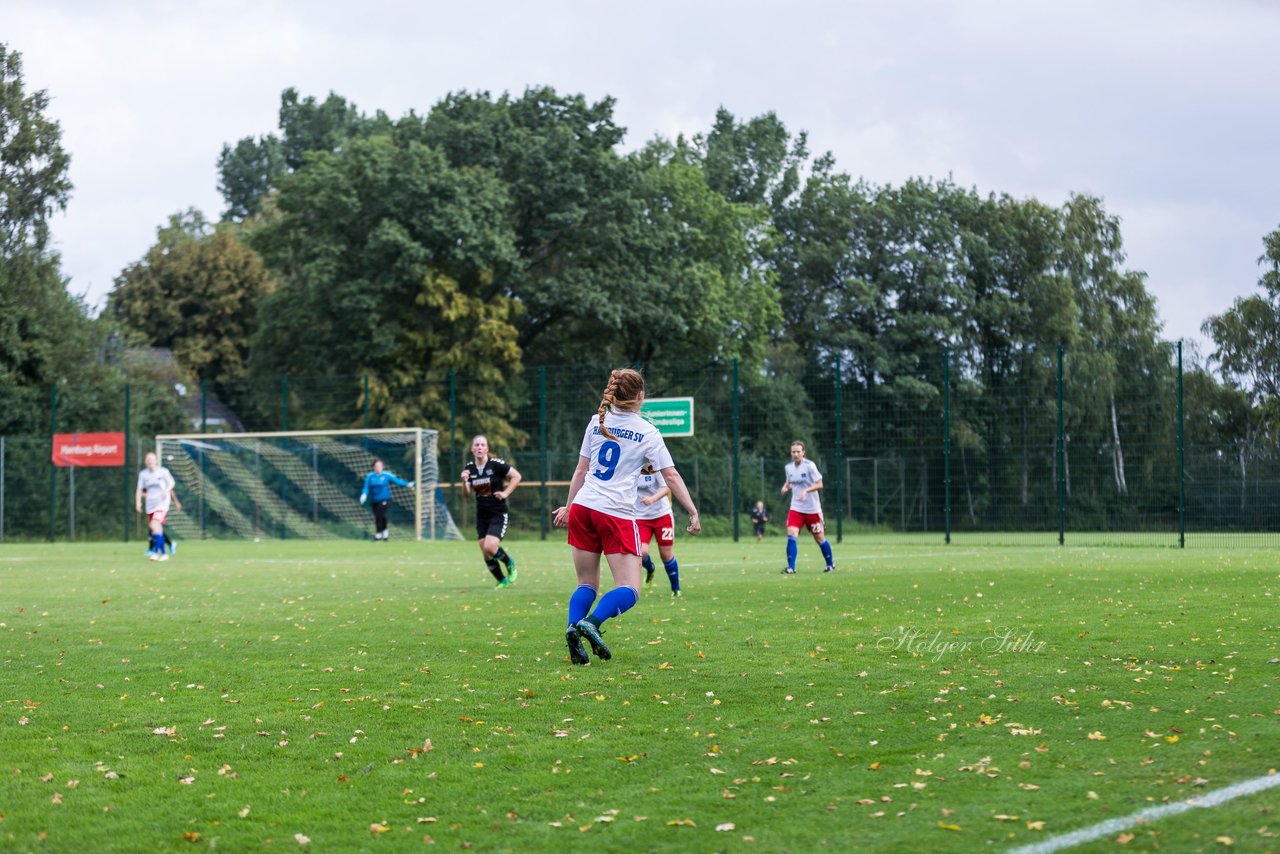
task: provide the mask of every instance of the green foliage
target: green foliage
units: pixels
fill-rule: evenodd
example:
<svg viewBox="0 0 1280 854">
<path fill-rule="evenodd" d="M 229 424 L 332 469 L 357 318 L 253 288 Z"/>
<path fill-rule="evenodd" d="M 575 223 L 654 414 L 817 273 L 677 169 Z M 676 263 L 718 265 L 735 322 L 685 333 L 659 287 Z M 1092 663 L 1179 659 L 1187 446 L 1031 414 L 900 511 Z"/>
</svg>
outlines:
<svg viewBox="0 0 1280 854">
<path fill-rule="evenodd" d="M 27 246 L 42 254 L 48 241 L 48 220 L 55 212 L 64 208 L 72 187 L 67 174 L 70 158 L 61 145 L 59 125 L 44 114 L 50 102 L 47 92 L 40 90 L 27 94 L 23 80 L 21 55 L 0 42 L 0 257 L 6 257 Z"/>
<path fill-rule="evenodd" d="M 257 325 L 258 303 L 274 284 L 261 258 L 228 227 L 215 228 L 195 209 L 171 216 L 168 225 L 157 230 L 157 241 L 144 257 L 121 273 L 109 298 L 108 313 L 152 346 L 171 349 L 178 362 L 198 381 L 212 381 L 220 391 L 246 378 L 250 342 Z"/>
<path fill-rule="evenodd" d="M 460 390 L 459 404 L 481 422 L 473 428 L 494 432 L 497 442 L 509 437 L 498 389 L 503 375 L 519 369 L 520 355 L 513 323 L 520 307 L 494 287 L 494 272 L 515 262 L 514 240 L 506 220 L 507 198 L 502 186 L 487 169 L 451 166 L 439 151 L 417 142 L 400 143 L 390 135 L 351 140 L 336 153 L 311 153 L 306 167 L 281 180 L 277 202 L 251 238 L 280 277 L 278 288 L 263 300 L 251 360 L 254 375 L 348 375 L 368 371 L 376 378 L 370 399 L 381 422 L 446 421 L 448 401 L 436 385 L 452 368 L 479 370 L 481 381 Z M 406 396 L 410 388 L 419 389 L 416 398 Z"/>
<path fill-rule="evenodd" d="M 217 163 L 219 178 L 218 189 L 227 204 L 223 219 L 241 221 L 260 212 L 264 200 L 286 170 L 284 151 L 278 138 L 268 135 L 259 137 L 242 139 L 234 146 L 224 145 Z"/>
<path fill-rule="evenodd" d="M 1216 348 L 1211 358 L 1220 365 L 1227 380 L 1244 388 L 1254 403 L 1268 402 L 1273 406 L 1280 405 L 1280 228 L 1264 237 L 1264 254 L 1258 259 L 1264 270 L 1258 284 L 1263 293 L 1237 299 L 1229 310 L 1206 320 L 1201 330 L 1214 341 Z"/>
</svg>

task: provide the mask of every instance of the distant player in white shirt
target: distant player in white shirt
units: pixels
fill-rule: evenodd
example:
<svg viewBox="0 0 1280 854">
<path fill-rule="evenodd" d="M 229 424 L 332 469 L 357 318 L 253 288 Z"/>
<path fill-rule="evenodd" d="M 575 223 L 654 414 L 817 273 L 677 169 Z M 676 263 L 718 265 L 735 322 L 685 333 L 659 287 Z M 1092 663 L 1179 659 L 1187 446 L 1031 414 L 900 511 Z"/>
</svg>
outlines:
<svg viewBox="0 0 1280 854">
<path fill-rule="evenodd" d="M 638 414 L 644 398 L 644 379 L 635 369 L 613 370 L 597 413 L 587 427 L 580 451 L 580 458 L 570 484 L 567 506 L 555 509 L 554 525 L 567 528 L 578 584 L 569 601 L 566 640 L 571 662 L 584 665 L 588 660 L 581 640 L 586 639 L 596 656 L 605 661 L 612 655 L 601 639 L 600 625 L 606 620 L 624 613 L 638 602 L 641 582 L 640 538 L 636 522 L 637 478 L 647 459 L 663 476 L 672 493 L 689 514 L 688 533 L 695 535 L 701 530 L 698 512 L 657 428 Z M 599 588 L 601 554 L 607 559 L 616 587 L 604 594 L 591 610 Z"/>
<path fill-rule="evenodd" d="M 791 463 L 786 466 L 786 479 L 780 491 L 782 495 L 791 492 L 791 506 L 787 519 L 787 566 L 782 570 L 783 574 L 794 574 L 798 550 L 797 535 L 801 527 L 807 527 L 821 550 L 826 563 L 825 572 L 834 572 L 832 549 L 825 537 L 823 516 L 817 492 L 823 488 L 822 476 L 813 462 L 805 458 L 805 444 L 798 440 L 791 444 Z"/>
<path fill-rule="evenodd" d="M 656 570 L 650 554 L 650 540 L 656 537 L 661 558 L 670 583 L 673 596 L 681 596 L 678 566 L 674 553 L 674 519 L 669 498 L 671 492 L 662 475 L 650 461 L 639 472 L 636 501 L 637 526 L 640 534 L 642 565 L 646 572 L 645 585 L 651 583 Z"/>
<path fill-rule="evenodd" d="M 148 517 L 150 534 L 148 556 L 152 560 L 166 560 L 164 524 L 171 506 L 180 511 L 181 505 L 174 492 L 175 482 L 168 469 L 159 465 L 157 455 L 149 451 L 144 458 L 145 468 L 139 472 L 135 497 L 135 511 L 142 514 L 145 498 L 145 511 Z"/>
</svg>

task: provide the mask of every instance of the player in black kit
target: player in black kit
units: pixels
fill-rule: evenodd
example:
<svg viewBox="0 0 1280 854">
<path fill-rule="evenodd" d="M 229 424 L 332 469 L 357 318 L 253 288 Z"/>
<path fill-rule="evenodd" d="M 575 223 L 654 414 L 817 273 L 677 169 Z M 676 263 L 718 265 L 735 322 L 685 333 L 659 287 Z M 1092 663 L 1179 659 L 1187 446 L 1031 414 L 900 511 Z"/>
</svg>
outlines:
<svg viewBox="0 0 1280 854">
<path fill-rule="evenodd" d="M 522 479 L 520 472 L 501 459 L 490 457 L 488 439 L 482 435 L 476 435 L 470 448 L 475 459 L 466 465 L 461 473 L 464 494 L 476 496 L 476 523 L 479 545 L 487 567 L 497 581 L 497 588 L 507 588 L 517 580 L 516 562 L 500 545 L 507 530 L 509 517 L 507 499 Z M 504 574 L 500 561 L 507 568 Z"/>
</svg>

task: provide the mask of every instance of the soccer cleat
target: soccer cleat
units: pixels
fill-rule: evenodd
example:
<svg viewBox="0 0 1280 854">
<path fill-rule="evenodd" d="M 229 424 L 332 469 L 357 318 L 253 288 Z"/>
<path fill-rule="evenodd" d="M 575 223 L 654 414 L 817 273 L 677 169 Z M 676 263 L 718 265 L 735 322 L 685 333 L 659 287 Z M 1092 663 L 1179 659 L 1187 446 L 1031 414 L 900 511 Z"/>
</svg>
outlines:
<svg viewBox="0 0 1280 854">
<path fill-rule="evenodd" d="M 504 589 L 510 586 L 510 578 L 503 578 L 495 584 L 495 589 Z"/>
<path fill-rule="evenodd" d="M 835 569 L 833 565 L 829 565 L 824 569 L 824 573 L 831 573 L 835 571 Z"/>
<path fill-rule="evenodd" d="M 582 645 L 579 633 L 575 626 L 570 626 L 566 628 L 565 638 L 569 653 L 571 663 L 578 665 L 587 664 L 589 660 L 585 650 Z"/>
<path fill-rule="evenodd" d="M 144 554 L 145 557 L 149 559 L 153 559 L 155 554 L 154 550 L 149 548 Z"/>
<path fill-rule="evenodd" d="M 161 551 L 154 559 L 158 561 L 165 561 L 169 560 L 169 556 L 165 553 Z"/>
<path fill-rule="evenodd" d="M 646 569 L 646 574 L 645 583 L 646 585 L 652 582 L 654 576 L 655 570 L 655 566 L 651 566 Z"/>
<path fill-rule="evenodd" d="M 170 541 L 168 544 L 168 554 L 171 558 L 176 552 L 176 542 Z"/>
<path fill-rule="evenodd" d="M 680 590 L 672 590 L 672 595 L 673 599 L 682 598 L 682 594 Z"/>
<path fill-rule="evenodd" d="M 508 585 L 512 585 L 517 581 L 518 574 L 513 561 L 509 567 L 509 572 L 505 579 Z"/>
<path fill-rule="evenodd" d="M 781 573 L 785 575 L 788 574 L 795 574 L 796 572 L 795 567 L 784 567 Z"/>
<path fill-rule="evenodd" d="M 579 636 L 586 639 L 590 646 L 594 655 L 601 660 L 610 660 L 611 652 L 602 640 L 600 629 L 585 618 L 576 623 L 576 629 Z"/>
<path fill-rule="evenodd" d="M 148 554 L 149 560 L 156 561 L 160 560 L 160 555 L 153 551 Z"/>
</svg>

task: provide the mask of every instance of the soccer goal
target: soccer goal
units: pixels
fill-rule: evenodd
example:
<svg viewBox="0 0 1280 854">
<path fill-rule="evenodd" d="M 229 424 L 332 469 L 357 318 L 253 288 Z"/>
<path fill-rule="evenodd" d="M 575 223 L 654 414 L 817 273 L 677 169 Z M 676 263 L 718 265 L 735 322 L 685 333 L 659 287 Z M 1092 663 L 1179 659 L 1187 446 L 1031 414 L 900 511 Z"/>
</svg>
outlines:
<svg viewBox="0 0 1280 854">
<path fill-rule="evenodd" d="M 183 511 L 171 513 L 166 525 L 180 537 L 232 537 L 293 539 L 355 539 L 370 536 L 374 527 L 370 510 L 359 502 L 363 482 L 377 458 L 382 460 L 386 470 L 416 485 L 412 488 L 392 486 L 388 518 L 392 539 L 462 539 L 449 513 L 439 481 L 437 430 L 415 428 L 393 429 L 157 435 L 155 446 L 161 462 L 172 472 Z"/>
</svg>

